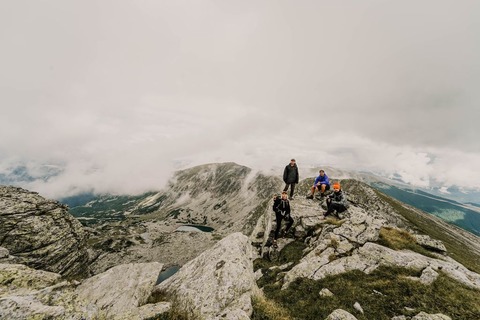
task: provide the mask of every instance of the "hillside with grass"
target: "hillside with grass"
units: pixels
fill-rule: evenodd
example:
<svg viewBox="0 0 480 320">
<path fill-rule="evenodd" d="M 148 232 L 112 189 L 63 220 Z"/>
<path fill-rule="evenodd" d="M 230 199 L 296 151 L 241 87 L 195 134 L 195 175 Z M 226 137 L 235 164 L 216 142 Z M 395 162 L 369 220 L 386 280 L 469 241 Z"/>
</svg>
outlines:
<svg viewBox="0 0 480 320">
<path fill-rule="evenodd" d="M 292 215 L 296 221 L 294 236 L 279 239 L 279 252 L 273 256 L 268 241 L 268 235 L 264 235 L 260 257 L 254 261 L 254 270 L 259 277 L 257 283 L 265 295 L 253 299 L 254 310 L 252 319 L 326 319 L 334 310 L 342 309 L 357 319 L 413 319 L 422 312 L 431 315 L 423 319 L 437 319 L 433 315 L 440 314 L 450 317 L 441 319 L 480 319 L 480 238 L 427 213 L 405 204 L 357 180 L 342 180 L 341 184 L 351 203 L 348 217 L 344 219 L 332 217 L 324 220 L 316 218 L 322 210 L 323 200 L 306 200 L 299 196 L 291 204 L 294 211 Z M 298 188 L 301 195 L 307 193 L 312 180 L 303 180 Z M 270 229 L 266 219 L 262 223 L 267 234 L 275 225 L 275 221 L 270 221 Z"/>
</svg>

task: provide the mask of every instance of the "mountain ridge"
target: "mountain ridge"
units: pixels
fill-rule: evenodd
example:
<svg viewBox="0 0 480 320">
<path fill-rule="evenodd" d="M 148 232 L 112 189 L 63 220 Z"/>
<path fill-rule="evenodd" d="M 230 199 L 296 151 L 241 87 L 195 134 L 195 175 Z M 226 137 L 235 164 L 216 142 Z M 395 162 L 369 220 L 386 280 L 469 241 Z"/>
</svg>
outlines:
<svg viewBox="0 0 480 320">
<path fill-rule="evenodd" d="M 283 183 L 279 177 L 271 177 L 235 164 L 214 164 L 179 173 L 167 190 L 152 194 L 138 202 L 140 208 L 156 206 L 154 210 L 144 213 L 128 214 L 124 220 L 108 222 L 83 228 L 88 235 L 90 276 L 78 283 L 56 274 L 42 274 L 15 264 L 15 256 L 0 248 L 0 316 L 21 320 L 27 315 L 40 314 L 78 320 L 82 316 L 92 319 L 106 316 L 116 319 L 189 319 L 205 317 L 209 319 L 279 319 L 271 309 L 282 310 L 282 319 L 325 319 L 334 314 L 350 314 L 350 319 L 390 319 L 401 316 L 405 319 L 421 319 L 419 315 L 429 314 L 422 319 L 437 319 L 432 315 L 442 313 L 444 318 L 476 319 L 480 314 L 480 265 L 480 242 L 478 237 L 429 214 L 398 201 L 362 182 L 350 179 L 339 180 L 351 204 L 345 219 L 321 219 L 323 201 L 301 198 L 308 192 L 314 177 L 303 179 L 297 187 L 297 198 L 291 202 L 295 223 L 293 237 L 280 238 L 277 256 L 273 255 L 270 239 L 275 222 L 272 210 L 272 194 L 281 190 Z M 180 270 L 162 284 L 156 282 L 156 275 L 173 265 L 181 266 Z M 215 229 L 211 232 L 192 229 L 179 231 L 189 220 Z M 332 299 L 318 294 L 323 289 L 328 289 L 335 295 Z M 182 290 L 189 282 L 193 291 L 186 295 Z M 460 307 L 453 304 L 461 295 L 464 301 Z M 435 305 L 435 299 L 442 299 L 442 305 Z M 337 281 L 348 290 L 339 290 Z M 216 292 L 226 292 L 222 299 Z M 37 283 L 35 289 L 27 283 Z M 92 291 L 97 298 L 90 300 Z M 406 295 L 402 288 L 412 291 Z M 204 303 L 195 302 L 198 296 Z M 118 293 L 122 298 L 112 299 Z"/>
</svg>

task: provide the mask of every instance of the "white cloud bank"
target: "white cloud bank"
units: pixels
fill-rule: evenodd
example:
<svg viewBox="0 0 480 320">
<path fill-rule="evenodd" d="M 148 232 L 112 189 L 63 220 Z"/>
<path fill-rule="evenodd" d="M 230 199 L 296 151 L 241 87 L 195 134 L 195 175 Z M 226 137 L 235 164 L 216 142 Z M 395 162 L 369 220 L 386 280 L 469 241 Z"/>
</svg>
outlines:
<svg viewBox="0 0 480 320">
<path fill-rule="evenodd" d="M 125 1 L 77 2 L 51 1 L 44 3 L 3 2 L 0 6 L 0 39 L 2 46 L 0 85 L 0 174 L 24 163 L 35 173 L 44 164 L 57 165 L 64 171 L 47 181 L 36 181 L 25 186 L 53 198 L 83 191 L 133 193 L 161 187 L 176 168 L 209 162 L 233 161 L 260 169 L 285 165 L 294 156 L 301 166 L 329 165 L 341 168 L 376 171 L 388 175 L 398 174 L 406 181 L 418 186 L 438 184 L 480 189 L 480 151 L 478 121 L 480 117 L 480 72 L 478 31 L 480 27 L 480 3 L 476 1 L 453 2 L 449 1 L 404 1 L 396 3 L 370 0 L 335 3 L 328 1 L 264 1 L 258 2 L 218 1 L 131 2 Z"/>
</svg>

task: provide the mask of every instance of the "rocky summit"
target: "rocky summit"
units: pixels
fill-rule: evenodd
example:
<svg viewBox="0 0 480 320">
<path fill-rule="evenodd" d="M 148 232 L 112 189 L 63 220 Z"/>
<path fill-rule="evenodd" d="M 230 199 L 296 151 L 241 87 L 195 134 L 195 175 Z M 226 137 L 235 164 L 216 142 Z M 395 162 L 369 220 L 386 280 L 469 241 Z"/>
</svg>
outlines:
<svg viewBox="0 0 480 320">
<path fill-rule="evenodd" d="M 270 196 L 283 188 L 278 178 L 255 173 L 245 167 L 228 163 L 199 166 L 178 173 L 165 190 L 149 193 L 147 197 L 134 204 L 135 210 L 129 209 L 124 220 L 83 227 L 68 212 L 68 208 L 55 201 L 46 200 L 37 194 L 13 187 L 0 187 L 0 319 L 63 319 L 76 320 L 111 319 L 250 319 L 254 320 L 349 319 L 431 320 L 436 319 L 480 319 L 480 239 L 470 233 L 393 199 L 364 183 L 349 179 L 339 180 L 351 206 L 345 213 L 324 218 L 325 198 L 305 199 L 314 178 L 303 179 L 298 186 L 291 214 L 295 221 L 291 232 L 282 232 L 276 247 L 271 244 L 276 223 Z"/>
</svg>

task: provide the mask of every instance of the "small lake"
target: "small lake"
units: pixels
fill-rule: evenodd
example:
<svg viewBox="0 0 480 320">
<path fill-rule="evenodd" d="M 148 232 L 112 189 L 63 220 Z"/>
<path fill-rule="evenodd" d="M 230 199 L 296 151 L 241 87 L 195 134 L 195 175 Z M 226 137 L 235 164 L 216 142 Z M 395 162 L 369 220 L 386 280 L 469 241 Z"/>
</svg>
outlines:
<svg viewBox="0 0 480 320">
<path fill-rule="evenodd" d="M 175 231 L 195 232 L 210 232 L 214 231 L 214 229 L 210 227 L 202 225 L 185 225 L 178 227 Z"/>
<path fill-rule="evenodd" d="M 179 266 L 172 266 L 168 268 L 160 273 L 158 277 L 155 285 L 157 285 L 164 281 L 175 274 L 180 268 Z"/>
</svg>

